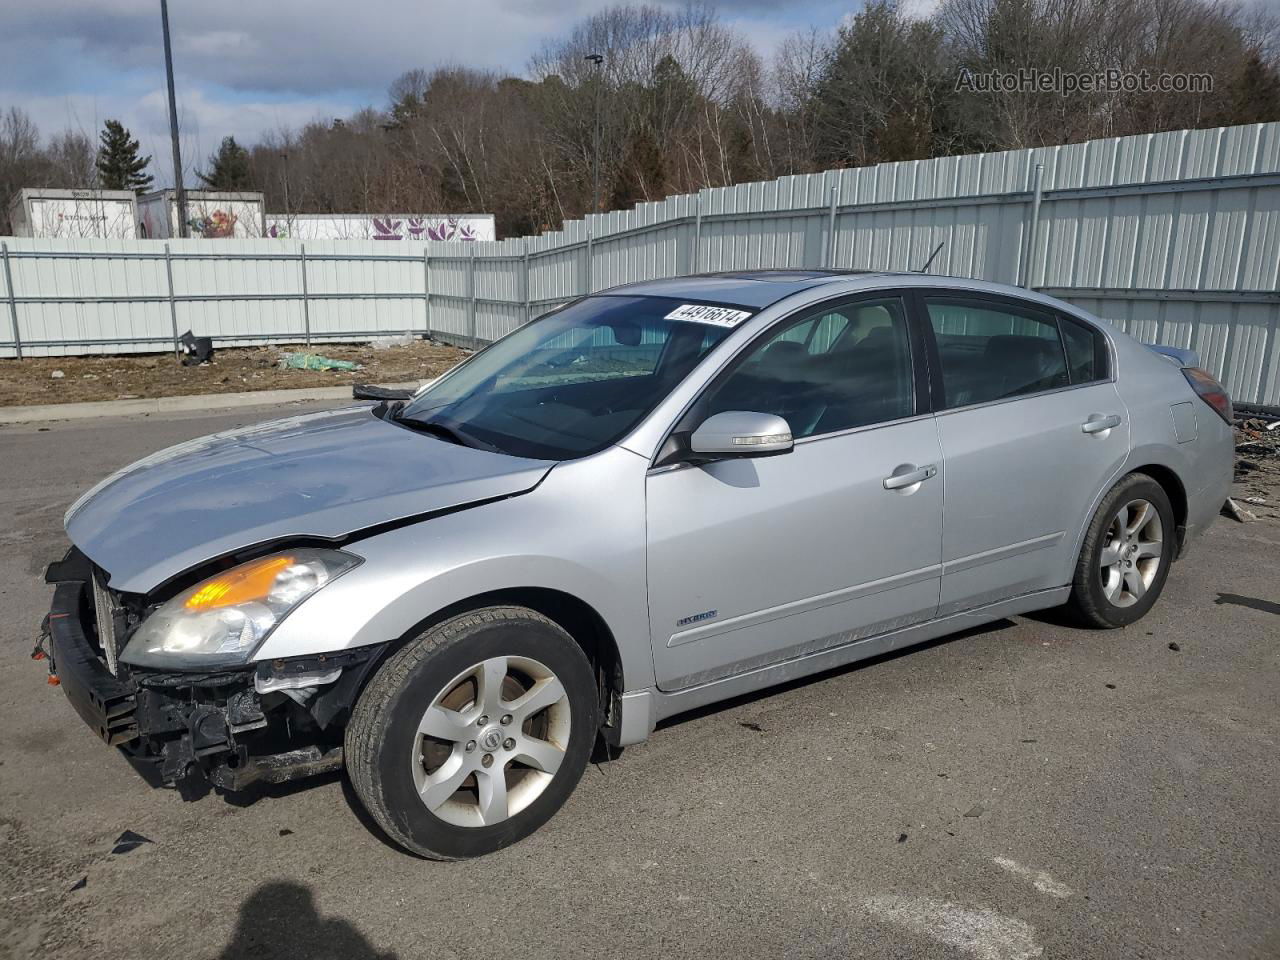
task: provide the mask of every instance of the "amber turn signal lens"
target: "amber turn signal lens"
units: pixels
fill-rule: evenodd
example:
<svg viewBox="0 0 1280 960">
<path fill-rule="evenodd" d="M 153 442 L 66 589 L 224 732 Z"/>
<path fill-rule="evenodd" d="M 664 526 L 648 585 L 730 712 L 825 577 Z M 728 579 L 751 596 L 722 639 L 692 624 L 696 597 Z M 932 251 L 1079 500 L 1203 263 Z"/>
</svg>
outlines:
<svg viewBox="0 0 1280 960">
<path fill-rule="evenodd" d="M 278 574 L 295 562 L 295 557 L 277 555 L 250 562 L 209 580 L 199 587 L 185 602 L 185 607 L 192 610 L 213 609 L 265 598 L 270 591 Z"/>
</svg>

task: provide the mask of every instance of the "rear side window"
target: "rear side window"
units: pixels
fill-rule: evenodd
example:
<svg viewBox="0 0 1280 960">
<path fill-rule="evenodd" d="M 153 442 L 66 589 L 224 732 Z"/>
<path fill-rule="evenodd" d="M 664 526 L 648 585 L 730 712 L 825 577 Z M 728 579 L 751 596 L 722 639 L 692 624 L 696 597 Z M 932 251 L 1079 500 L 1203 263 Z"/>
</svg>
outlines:
<svg viewBox="0 0 1280 960">
<path fill-rule="evenodd" d="M 925 297 L 925 302 L 938 349 L 946 409 L 993 401 L 1068 385 L 1071 381 L 1056 318 L 995 301 Z"/>
<path fill-rule="evenodd" d="M 1085 324 L 1061 315 L 1060 323 L 1068 361 L 1071 383 L 1076 384 L 1105 380 L 1109 377 L 1108 356 L 1105 337 L 1101 332 Z"/>
</svg>

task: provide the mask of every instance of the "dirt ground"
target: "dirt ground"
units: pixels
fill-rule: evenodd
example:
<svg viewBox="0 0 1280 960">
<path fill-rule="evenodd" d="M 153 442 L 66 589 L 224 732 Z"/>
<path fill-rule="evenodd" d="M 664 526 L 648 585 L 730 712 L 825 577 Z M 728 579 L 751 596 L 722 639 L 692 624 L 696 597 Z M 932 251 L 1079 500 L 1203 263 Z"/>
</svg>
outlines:
<svg viewBox="0 0 1280 960">
<path fill-rule="evenodd" d="M 430 379 L 448 370 L 467 355 L 467 351 L 435 342 L 418 340 L 408 345 L 376 350 L 371 344 L 318 344 L 309 349 L 329 358 L 359 362 L 363 368 L 353 372 L 288 369 L 280 367 L 279 358 L 288 352 L 308 352 L 304 345 L 217 349 L 212 362 L 202 366 L 183 367 L 170 353 L 122 355 L 45 357 L 0 360 L 0 406 L 79 402 L 330 386 L 357 383 L 388 384 Z M 53 377 L 55 371 L 62 371 L 63 377 Z"/>
</svg>

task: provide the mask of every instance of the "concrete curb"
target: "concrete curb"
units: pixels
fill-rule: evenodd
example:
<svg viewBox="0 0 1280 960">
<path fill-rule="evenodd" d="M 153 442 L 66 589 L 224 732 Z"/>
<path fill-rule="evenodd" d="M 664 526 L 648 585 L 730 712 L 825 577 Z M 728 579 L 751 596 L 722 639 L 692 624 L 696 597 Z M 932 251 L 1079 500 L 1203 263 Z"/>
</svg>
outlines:
<svg viewBox="0 0 1280 960">
<path fill-rule="evenodd" d="M 141 414 L 201 411 L 210 412 L 241 407 L 274 405 L 321 400 L 351 399 L 352 386 L 348 384 L 343 386 L 217 394 L 193 395 L 92 402 L 0 407 L 0 424 L 16 424 L 64 420 L 127 416 Z M 383 385 L 395 388 L 418 388 L 419 382 Z"/>
</svg>

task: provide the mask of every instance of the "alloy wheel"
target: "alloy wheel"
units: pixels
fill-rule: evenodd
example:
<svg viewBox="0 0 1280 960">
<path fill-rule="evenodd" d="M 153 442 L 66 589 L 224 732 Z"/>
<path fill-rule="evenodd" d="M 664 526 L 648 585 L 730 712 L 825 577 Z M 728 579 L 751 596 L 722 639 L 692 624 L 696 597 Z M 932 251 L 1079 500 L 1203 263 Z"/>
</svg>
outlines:
<svg viewBox="0 0 1280 960">
<path fill-rule="evenodd" d="M 1146 499 L 1135 499 L 1121 507 L 1108 525 L 1099 560 L 1100 576 L 1107 601 L 1118 607 L 1128 607 L 1141 601 L 1155 580 L 1164 561 L 1163 526 L 1158 509 Z"/>
<path fill-rule="evenodd" d="M 534 659 L 513 657 L 492 657 L 467 669 L 446 684 L 423 714 L 414 737 L 411 768 L 421 801 L 434 815 L 451 824 L 467 827 L 493 826 L 522 811 L 538 798 L 552 781 L 565 756 L 571 725 L 571 707 L 565 687 L 550 669 Z"/>
</svg>

